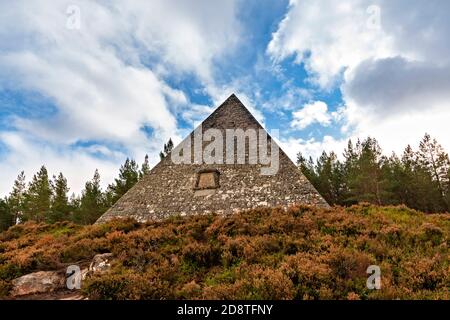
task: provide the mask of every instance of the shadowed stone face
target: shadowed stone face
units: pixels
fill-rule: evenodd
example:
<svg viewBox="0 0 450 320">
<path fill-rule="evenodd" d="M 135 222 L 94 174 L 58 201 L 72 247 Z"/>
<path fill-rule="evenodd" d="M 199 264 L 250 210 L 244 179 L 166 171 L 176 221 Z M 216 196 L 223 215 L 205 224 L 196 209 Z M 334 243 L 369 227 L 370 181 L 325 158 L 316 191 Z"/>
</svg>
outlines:
<svg viewBox="0 0 450 320">
<path fill-rule="evenodd" d="M 219 188 L 220 184 L 219 183 L 219 178 L 220 172 L 217 170 L 212 169 L 210 170 L 201 170 L 201 171 L 197 173 L 196 182 L 194 188 L 196 190 L 211 189 L 215 189 Z"/>
<path fill-rule="evenodd" d="M 200 173 L 199 175 L 197 188 L 200 189 L 213 189 L 218 187 L 216 184 L 215 179 L 216 181 L 215 174 L 216 173 L 210 172 L 206 173 Z"/>
<path fill-rule="evenodd" d="M 286 208 L 291 205 L 298 204 L 305 204 L 328 207 L 326 202 L 284 152 L 280 149 L 277 159 L 279 167 L 275 174 L 265 175 L 260 173 L 268 165 L 250 161 L 249 150 L 245 150 L 245 163 L 238 163 L 228 164 L 224 161 L 219 163 L 211 164 L 204 162 L 174 163 L 170 157 L 166 157 L 109 209 L 96 223 L 101 223 L 117 217 L 133 217 L 139 221 L 156 220 L 162 219 L 172 215 L 184 215 L 201 214 L 214 212 L 220 214 L 231 214 L 237 211 L 264 206 L 278 206 Z M 207 118 L 201 125 L 202 132 L 212 129 L 219 131 L 226 137 L 226 130 L 233 129 L 241 129 L 245 131 L 249 129 L 259 130 L 263 128 L 239 100 L 236 96 L 232 95 Z M 180 145 L 188 141 L 188 148 L 194 161 L 194 135 L 196 128 Z M 269 145 L 275 142 L 266 134 Z M 204 146 L 209 142 L 205 141 Z"/>
</svg>

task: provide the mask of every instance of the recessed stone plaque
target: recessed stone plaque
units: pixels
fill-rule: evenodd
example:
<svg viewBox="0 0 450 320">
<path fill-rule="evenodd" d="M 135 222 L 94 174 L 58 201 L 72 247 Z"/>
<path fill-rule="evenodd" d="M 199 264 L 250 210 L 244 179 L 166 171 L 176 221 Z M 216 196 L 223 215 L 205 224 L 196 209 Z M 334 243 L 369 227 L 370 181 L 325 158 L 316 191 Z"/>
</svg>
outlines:
<svg viewBox="0 0 450 320">
<path fill-rule="evenodd" d="M 201 173 L 199 177 L 198 185 L 198 189 L 207 189 L 216 188 L 215 175 L 214 173 L 210 172 L 208 173 Z"/>
<path fill-rule="evenodd" d="M 218 170 L 210 169 L 206 170 L 203 170 L 198 172 L 196 178 L 194 189 L 196 190 L 215 189 L 219 188 L 219 176 L 220 174 Z"/>
</svg>

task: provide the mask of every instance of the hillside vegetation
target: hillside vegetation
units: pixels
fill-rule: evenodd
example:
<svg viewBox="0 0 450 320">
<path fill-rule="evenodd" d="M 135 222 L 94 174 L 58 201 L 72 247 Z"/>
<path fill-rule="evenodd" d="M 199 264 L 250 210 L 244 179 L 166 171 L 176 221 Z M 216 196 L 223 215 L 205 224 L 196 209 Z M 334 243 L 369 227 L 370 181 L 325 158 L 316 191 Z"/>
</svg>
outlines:
<svg viewBox="0 0 450 320">
<path fill-rule="evenodd" d="M 369 137 L 363 140 L 358 140 L 354 144 L 350 139 L 341 159 L 335 152 L 325 152 L 315 161 L 311 158 L 307 159 L 299 152 L 297 159 L 298 167 L 330 205 L 350 206 L 363 202 L 381 206 L 404 205 L 423 212 L 436 213 L 450 211 L 450 158 L 442 146 L 427 133 L 419 144 L 418 151 L 407 145 L 401 157 L 393 153 L 390 157 L 385 156 L 376 139 Z M 62 172 L 52 177 L 43 165 L 28 183 L 23 170 L 17 177 L 8 196 L 0 200 L 0 232 L 19 222 L 34 221 L 52 223 L 63 221 L 72 221 L 78 224 L 92 224 L 132 187 L 150 171 L 148 155 L 140 167 L 134 159 L 126 159 L 119 170 L 118 177 L 104 190 L 101 186 L 100 173 L 96 170 L 91 181 L 87 181 L 84 188 L 78 196 L 74 193 L 69 197 L 69 184 Z M 161 159 L 169 156 L 174 144 L 169 140 L 160 155 Z"/>
<path fill-rule="evenodd" d="M 448 245 L 450 226 L 450 214 L 426 214 L 403 207 L 378 207 L 370 205 L 360 205 L 347 208 L 336 207 L 328 210 L 305 207 L 297 207 L 284 211 L 278 208 L 252 210 L 225 217 L 214 215 L 175 217 L 165 221 L 141 224 L 131 220 L 118 220 L 102 225 L 82 226 L 67 222 L 51 224 L 28 222 L 15 226 L 0 234 L 0 295 L 7 299 L 12 279 L 34 271 L 64 269 L 67 265 L 88 261 L 97 253 L 112 252 L 115 257 L 111 270 L 105 273 L 92 276 L 82 283 L 82 293 L 91 299 L 396 299 L 449 299 L 449 266 Z M 368 265 L 378 265 L 381 269 L 381 290 L 370 290 L 366 288 Z"/>
</svg>

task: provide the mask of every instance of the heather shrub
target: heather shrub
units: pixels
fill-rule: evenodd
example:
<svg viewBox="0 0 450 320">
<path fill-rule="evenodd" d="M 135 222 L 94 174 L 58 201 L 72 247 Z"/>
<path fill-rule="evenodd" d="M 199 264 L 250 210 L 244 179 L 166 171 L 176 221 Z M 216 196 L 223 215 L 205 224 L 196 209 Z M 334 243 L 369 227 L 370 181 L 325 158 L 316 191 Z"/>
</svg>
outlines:
<svg viewBox="0 0 450 320">
<path fill-rule="evenodd" d="M 372 264 L 370 258 L 366 255 L 357 251 L 351 252 L 353 251 L 339 249 L 335 252 L 330 254 L 327 262 L 330 268 L 333 275 L 340 278 L 345 279 L 349 279 L 361 277 L 366 277 L 366 273 L 367 267 Z"/>
<path fill-rule="evenodd" d="M 240 298 L 249 299 L 275 300 L 292 299 L 294 296 L 294 287 L 292 282 L 282 271 L 269 268 L 261 267 L 257 265 L 248 273 L 248 289 L 243 292 L 245 294 Z"/>
<path fill-rule="evenodd" d="M 380 235 L 383 239 L 384 241 L 390 245 L 396 246 L 400 244 L 403 239 L 403 230 L 399 227 L 396 225 L 392 225 L 387 227 L 386 227 L 382 230 Z"/>
<path fill-rule="evenodd" d="M 82 292 L 91 299 L 104 300 L 128 300 L 151 299 L 173 299 L 175 296 L 172 288 L 167 281 L 159 278 L 152 272 L 143 273 L 125 272 L 119 273 L 107 273 L 93 276 L 89 278 L 83 283 Z"/>
<path fill-rule="evenodd" d="M 195 280 L 192 281 L 182 286 L 182 288 L 177 290 L 175 294 L 177 298 L 184 299 L 196 299 L 200 298 L 202 293 L 201 286 L 195 282 Z"/>
<path fill-rule="evenodd" d="M 429 241 L 434 245 L 439 245 L 442 241 L 444 234 L 442 230 L 438 227 L 430 223 L 427 223 L 423 225 L 421 229 L 422 233 L 422 237 L 421 237 L 423 241 Z"/>
<path fill-rule="evenodd" d="M 249 243 L 249 239 L 246 237 L 240 236 L 233 238 L 224 236 L 220 236 L 219 240 L 222 245 L 222 252 L 221 257 L 223 265 L 228 266 L 238 263 L 245 257 L 252 261 L 256 258 L 256 254 L 253 247 Z"/>
<path fill-rule="evenodd" d="M 116 220 L 100 225 L 80 226 L 67 222 L 51 224 L 28 222 L 15 226 L 0 234 L 0 296 L 7 296 L 13 279 L 27 273 L 43 270 L 62 270 L 71 264 L 88 265 L 95 254 L 109 252 L 115 256 L 110 272 L 89 277 L 82 285 L 82 292 L 91 299 L 400 299 L 449 299 L 448 239 L 450 228 L 450 216 L 446 214 L 427 215 L 404 207 L 378 207 L 364 204 L 345 208 L 319 209 L 306 206 L 292 207 L 286 210 L 279 208 L 249 210 L 229 216 L 209 215 L 170 218 L 162 221 L 154 221 L 142 224 L 130 219 Z M 378 265 L 381 269 L 381 290 L 370 290 L 366 288 L 368 265 Z"/>
<path fill-rule="evenodd" d="M 203 291 L 203 299 L 234 299 L 273 300 L 292 299 L 294 296 L 294 288 L 292 282 L 283 272 L 269 268 L 265 268 L 259 265 L 247 266 L 249 265 L 241 265 L 234 272 L 233 281 L 219 282 L 205 287 Z"/>
<path fill-rule="evenodd" d="M 90 297 L 92 299 L 115 300 L 124 299 L 131 295 L 130 288 L 130 283 L 132 286 L 136 282 L 131 275 L 126 276 L 119 274 L 118 275 L 102 276 L 95 276 L 86 280 L 83 284 L 83 293 Z"/>
<path fill-rule="evenodd" d="M 437 256 L 429 258 L 415 258 L 405 264 L 405 272 L 401 273 L 404 282 L 407 282 L 412 290 L 417 291 L 424 290 L 433 291 L 437 289 L 448 289 L 449 281 L 449 274 L 448 261 L 444 261 L 442 257 Z"/>
<path fill-rule="evenodd" d="M 0 280 L 11 280 L 22 275 L 20 267 L 15 264 L 11 263 L 5 263 L 0 266 Z"/>
<path fill-rule="evenodd" d="M 317 299 L 321 298 L 321 293 L 324 289 L 328 288 L 331 282 L 331 269 L 328 264 L 325 263 L 324 258 L 319 256 L 308 253 L 299 253 L 295 255 L 286 257 L 280 268 L 280 269 L 291 281 L 295 289 L 295 299 Z"/>
<path fill-rule="evenodd" d="M 64 263 L 76 262 L 86 260 L 92 258 L 95 254 L 105 252 L 104 248 L 106 247 L 105 242 L 107 242 L 102 239 L 82 239 L 76 242 L 68 244 L 66 247 L 61 249 L 60 256 L 60 261 Z"/>
<path fill-rule="evenodd" d="M 219 284 L 231 284 L 235 282 L 238 278 L 238 266 L 234 266 L 232 267 L 220 269 L 205 279 L 205 284 L 208 286 L 215 286 Z"/>
<path fill-rule="evenodd" d="M 12 288 L 12 287 L 11 283 L 4 280 L 0 280 L 0 300 L 6 298 L 9 294 L 9 293 Z"/>
<path fill-rule="evenodd" d="M 221 249 L 217 246 L 213 246 L 209 244 L 204 244 L 196 242 L 192 242 L 185 246 L 182 251 L 183 259 L 188 263 L 193 264 L 198 267 L 211 267 L 220 264 L 221 254 Z"/>
</svg>

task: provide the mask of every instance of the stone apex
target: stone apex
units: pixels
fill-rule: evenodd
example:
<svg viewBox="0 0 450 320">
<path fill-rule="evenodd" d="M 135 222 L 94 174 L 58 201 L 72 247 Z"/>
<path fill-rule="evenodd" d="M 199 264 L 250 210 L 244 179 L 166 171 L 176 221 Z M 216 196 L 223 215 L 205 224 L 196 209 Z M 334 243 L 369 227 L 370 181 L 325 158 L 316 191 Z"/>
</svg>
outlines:
<svg viewBox="0 0 450 320">
<path fill-rule="evenodd" d="M 229 97 L 212 112 L 201 124 L 205 129 L 211 128 L 228 129 L 239 128 L 246 129 L 250 127 L 256 129 L 260 128 L 264 129 L 257 119 L 253 115 L 241 101 L 233 92 Z"/>
</svg>

